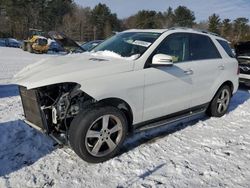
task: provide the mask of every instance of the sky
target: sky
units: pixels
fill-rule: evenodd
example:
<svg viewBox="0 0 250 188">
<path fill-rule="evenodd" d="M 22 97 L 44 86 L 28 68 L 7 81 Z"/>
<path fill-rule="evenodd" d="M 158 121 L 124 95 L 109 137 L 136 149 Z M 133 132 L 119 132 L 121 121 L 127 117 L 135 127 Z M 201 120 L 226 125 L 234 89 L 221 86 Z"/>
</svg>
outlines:
<svg viewBox="0 0 250 188">
<path fill-rule="evenodd" d="M 238 17 L 247 17 L 250 21 L 250 0 L 75 0 L 76 3 L 81 5 L 86 8 L 87 6 L 92 8 L 99 3 L 105 3 L 111 9 L 112 13 L 116 13 L 119 18 L 125 18 L 131 15 L 136 13 L 140 10 L 144 9 L 145 10 L 166 11 L 169 6 L 176 9 L 179 5 L 186 6 L 190 9 L 195 12 L 196 21 L 202 21 L 207 20 L 210 15 L 214 13 L 218 14 L 222 19 L 227 18 L 232 20 Z"/>
</svg>

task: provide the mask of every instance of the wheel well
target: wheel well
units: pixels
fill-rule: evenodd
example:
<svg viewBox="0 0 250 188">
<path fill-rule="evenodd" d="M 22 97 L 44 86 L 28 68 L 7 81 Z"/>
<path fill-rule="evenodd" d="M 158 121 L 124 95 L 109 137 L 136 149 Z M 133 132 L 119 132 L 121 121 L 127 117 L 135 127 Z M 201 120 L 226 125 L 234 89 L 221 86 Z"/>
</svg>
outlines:
<svg viewBox="0 0 250 188">
<path fill-rule="evenodd" d="M 233 83 L 231 81 L 227 81 L 222 84 L 221 85 L 217 90 L 213 97 L 214 100 L 214 98 L 218 92 L 222 87 L 226 85 L 230 87 L 231 93 L 232 96 L 234 88 L 233 85 Z M 210 106 L 210 105 L 209 104 L 209 106 Z"/>
<path fill-rule="evenodd" d="M 230 87 L 231 93 L 232 96 L 234 88 L 233 85 L 233 83 L 231 81 L 227 81 L 222 84 L 221 85 L 217 90 L 213 97 L 214 98 L 218 92 L 222 87 L 226 85 Z"/>
<path fill-rule="evenodd" d="M 234 87 L 232 82 L 231 81 L 227 81 L 223 83 L 220 88 L 225 85 L 228 85 L 230 87 L 231 93 L 232 94 L 234 90 Z"/>
<path fill-rule="evenodd" d="M 106 105 L 110 105 L 115 107 L 121 110 L 125 115 L 127 119 L 128 123 L 128 131 L 131 132 L 132 132 L 133 117 L 133 113 L 131 108 L 128 103 L 121 99 L 117 98 L 106 98 L 108 99 L 104 99 L 98 102 Z"/>
</svg>

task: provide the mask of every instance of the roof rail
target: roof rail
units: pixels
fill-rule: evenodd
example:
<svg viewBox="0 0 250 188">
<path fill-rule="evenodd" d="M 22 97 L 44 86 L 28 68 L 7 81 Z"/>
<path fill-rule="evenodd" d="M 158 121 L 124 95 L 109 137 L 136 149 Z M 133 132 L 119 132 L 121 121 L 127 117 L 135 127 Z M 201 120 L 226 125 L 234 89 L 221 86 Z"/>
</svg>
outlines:
<svg viewBox="0 0 250 188">
<path fill-rule="evenodd" d="M 193 28 L 183 27 L 170 27 L 172 28 L 168 28 L 168 30 L 173 30 L 180 29 L 189 30 L 187 29 L 191 29 Z"/>
<path fill-rule="evenodd" d="M 197 29 L 197 31 L 204 33 L 209 34 L 216 36 L 219 36 L 219 34 L 211 32 L 210 31 Z"/>
<path fill-rule="evenodd" d="M 205 30 L 200 29 L 196 29 L 185 27 L 172 27 L 167 30 L 170 30 L 182 29 L 185 30 L 191 30 L 203 33 L 208 34 L 214 35 L 215 36 L 219 36 L 219 34 L 215 33 Z"/>
</svg>

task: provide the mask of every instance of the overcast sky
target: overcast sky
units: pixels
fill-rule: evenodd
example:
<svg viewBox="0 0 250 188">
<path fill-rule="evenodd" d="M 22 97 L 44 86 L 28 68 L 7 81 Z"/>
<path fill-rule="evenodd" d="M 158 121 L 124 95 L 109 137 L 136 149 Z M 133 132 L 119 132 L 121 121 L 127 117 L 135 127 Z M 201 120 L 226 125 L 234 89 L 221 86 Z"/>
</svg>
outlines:
<svg viewBox="0 0 250 188">
<path fill-rule="evenodd" d="M 109 6 L 112 12 L 117 14 L 119 18 L 125 18 L 135 13 L 139 10 L 143 9 L 148 10 L 165 11 L 170 5 L 173 9 L 180 5 L 186 6 L 194 12 L 197 20 L 199 21 L 206 20 L 210 15 L 214 13 L 219 14 L 221 18 L 227 18 L 234 19 L 238 17 L 245 17 L 250 19 L 250 0 L 75 0 L 76 3 L 81 5 L 85 7 L 88 6 L 93 8 L 96 4 L 100 3 L 104 3 Z"/>
</svg>

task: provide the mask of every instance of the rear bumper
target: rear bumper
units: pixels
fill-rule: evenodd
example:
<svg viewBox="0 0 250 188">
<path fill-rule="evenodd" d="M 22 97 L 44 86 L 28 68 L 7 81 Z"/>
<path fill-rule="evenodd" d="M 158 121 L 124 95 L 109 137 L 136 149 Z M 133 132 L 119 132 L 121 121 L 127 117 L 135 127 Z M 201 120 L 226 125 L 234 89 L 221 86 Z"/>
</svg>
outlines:
<svg viewBox="0 0 250 188">
<path fill-rule="evenodd" d="M 240 74 L 239 77 L 239 82 L 241 83 L 250 84 L 250 75 L 244 74 Z"/>
<path fill-rule="evenodd" d="M 250 80 L 248 79 L 240 78 L 239 82 L 241 83 L 250 85 Z"/>
</svg>

